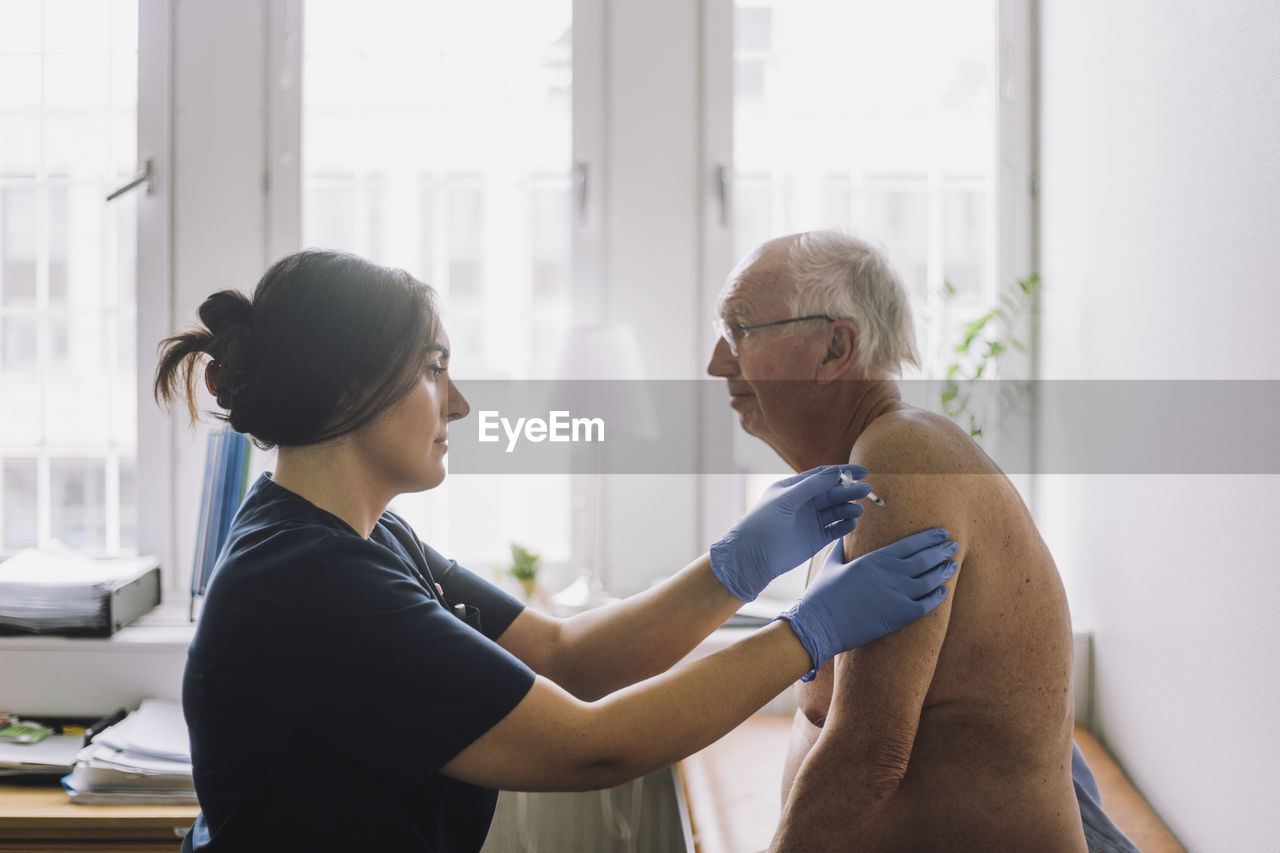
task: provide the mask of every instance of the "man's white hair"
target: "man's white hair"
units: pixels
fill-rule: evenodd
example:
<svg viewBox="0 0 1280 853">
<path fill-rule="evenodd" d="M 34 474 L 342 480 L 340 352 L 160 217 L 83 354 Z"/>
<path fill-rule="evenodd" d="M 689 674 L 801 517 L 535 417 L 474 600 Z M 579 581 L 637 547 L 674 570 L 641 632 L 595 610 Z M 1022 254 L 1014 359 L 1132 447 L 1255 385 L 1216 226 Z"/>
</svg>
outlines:
<svg viewBox="0 0 1280 853">
<path fill-rule="evenodd" d="M 855 346 L 856 355 L 868 373 L 882 373 L 892 376 L 899 375 L 904 364 L 920 367 L 908 295 L 901 278 L 881 251 L 868 242 L 837 230 L 820 230 L 799 234 L 789 248 L 788 266 L 795 288 L 790 300 L 792 316 L 823 314 L 855 321 L 858 331 Z"/>
</svg>

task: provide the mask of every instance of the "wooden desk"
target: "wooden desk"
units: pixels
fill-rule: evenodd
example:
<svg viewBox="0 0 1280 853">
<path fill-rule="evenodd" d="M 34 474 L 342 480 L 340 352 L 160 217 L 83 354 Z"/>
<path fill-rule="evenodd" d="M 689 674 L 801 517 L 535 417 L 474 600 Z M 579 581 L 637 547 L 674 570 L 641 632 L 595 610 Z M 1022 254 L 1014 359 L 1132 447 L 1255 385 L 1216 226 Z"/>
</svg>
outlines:
<svg viewBox="0 0 1280 853">
<path fill-rule="evenodd" d="M 83 805 L 72 804 L 61 786 L 0 785 L 0 851 L 74 851 L 108 853 L 164 851 L 174 853 L 179 849 L 181 835 L 192 823 L 199 812 L 199 806 Z"/>
<path fill-rule="evenodd" d="M 685 795 L 697 853 L 754 853 L 768 849 L 781 814 L 780 789 L 792 720 L 792 716 L 762 715 L 751 718 L 719 741 L 679 763 L 677 776 Z M 1183 849 L 1103 747 L 1088 731 L 1077 725 L 1074 736 L 1099 785 L 1106 813 L 1144 853 L 1183 853 Z"/>
</svg>

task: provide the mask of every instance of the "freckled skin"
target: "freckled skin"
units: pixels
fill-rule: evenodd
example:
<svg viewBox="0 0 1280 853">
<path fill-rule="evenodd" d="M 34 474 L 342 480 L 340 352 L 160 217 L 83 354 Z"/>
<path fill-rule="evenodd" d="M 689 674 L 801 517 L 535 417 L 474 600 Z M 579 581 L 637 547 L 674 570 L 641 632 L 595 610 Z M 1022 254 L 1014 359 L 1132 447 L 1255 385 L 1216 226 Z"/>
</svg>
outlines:
<svg viewBox="0 0 1280 853">
<path fill-rule="evenodd" d="M 780 850 L 987 850 L 1084 851 L 1085 845 L 1070 776 L 1072 718 L 1070 621 L 1064 592 L 1052 559 L 1013 485 L 964 433 L 944 418 L 905 407 L 875 419 L 855 443 L 850 459 L 873 471 L 930 470 L 938 474 L 870 474 L 867 479 L 888 507 L 868 506 L 856 532 L 847 539 L 846 556 L 871 550 L 905 532 L 940 525 L 962 546 L 955 559 L 961 565 L 944 607 L 909 628 L 829 662 L 812 683 L 797 685 L 798 707 L 784 783 L 784 798 L 804 772 L 823 773 L 821 784 L 806 787 L 838 802 L 856 800 L 856 773 L 826 773 L 832 765 L 804 764 L 829 721 L 839 716 L 840 742 L 822 748 L 854 751 L 895 726 L 895 688 L 915 677 L 925 690 L 915 734 L 904 744 L 906 773 L 869 822 L 849 821 L 858 831 L 833 848 L 803 822 L 814 817 L 840 822 L 840 807 L 810 810 L 791 802 L 775 843 Z M 941 646 L 934 652 L 925 636 L 932 630 Z M 932 667 L 932 673 L 913 671 L 916 664 Z M 855 756 L 835 764 L 850 767 Z"/>
</svg>

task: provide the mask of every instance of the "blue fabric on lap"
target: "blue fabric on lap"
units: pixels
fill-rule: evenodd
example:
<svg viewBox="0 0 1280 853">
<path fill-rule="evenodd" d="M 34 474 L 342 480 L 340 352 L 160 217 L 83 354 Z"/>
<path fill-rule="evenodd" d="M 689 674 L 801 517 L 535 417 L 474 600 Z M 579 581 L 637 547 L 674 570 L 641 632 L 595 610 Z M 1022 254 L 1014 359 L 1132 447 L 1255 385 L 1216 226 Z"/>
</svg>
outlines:
<svg viewBox="0 0 1280 853">
<path fill-rule="evenodd" d="M 1141 853 L 1138 849 L 1110 819 L 1102 808 L 1100 792 L 1095 778 L 1078 746 L 1073 741 L 1072 776 L 1089 853 Z"/>
</svg>

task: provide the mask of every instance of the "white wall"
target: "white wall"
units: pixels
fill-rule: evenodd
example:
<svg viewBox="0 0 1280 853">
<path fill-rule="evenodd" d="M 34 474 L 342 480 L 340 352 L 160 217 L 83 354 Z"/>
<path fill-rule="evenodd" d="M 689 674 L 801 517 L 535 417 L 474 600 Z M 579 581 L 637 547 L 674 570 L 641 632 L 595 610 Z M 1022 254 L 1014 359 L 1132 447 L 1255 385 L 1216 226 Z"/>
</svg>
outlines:
<svg viewBox="0 0 1280 853">
<path fill-rule="evenodd" d="M 1039 370 L 1044 378 L 1280 379 L 1280 76 L 1280 7 L 1272 0 L 1237 0 L 1213 4 L 1192 0 L 1045 0 L 1041 3 L 1040 264 L 1045 282 Z M 1178 476 L 1174 470 L 1159 476 L 1041 477 L 1037 515 L 1068 581 L 1075 618 L 1095 630 L 1094 726 L 1136 784 L 1189 850 L 1280 850 L 1280 622 L 1276 619 L 1280 476 Z"/>
</svg>

